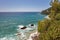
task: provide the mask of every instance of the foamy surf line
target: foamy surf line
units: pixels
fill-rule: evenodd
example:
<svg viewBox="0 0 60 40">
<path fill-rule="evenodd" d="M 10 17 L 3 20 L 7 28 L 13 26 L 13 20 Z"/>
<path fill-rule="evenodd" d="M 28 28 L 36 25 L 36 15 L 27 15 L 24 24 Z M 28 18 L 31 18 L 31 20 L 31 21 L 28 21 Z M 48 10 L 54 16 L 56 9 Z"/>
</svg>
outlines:
<svg viewBox="0 0 60 40">
<path fill-rule="evenodd" d="M 0 40 L 21 40 L 17 37 L 19 36 L 16 36 L 16 33 L 11 35 L 7 35 L 4 37 L 0 38 Z"/>
<path fill-rule="evenodd" d="M 17 40 L 15 38 L 11 37 L 2 37 L 4 38 L 0 38 L 0 40 Z"/>
<path fill-rule="evenodd" d="M 20 32 L 28 32 L 32 31 L 37 28 L 37 25 L 33 24 L 34 25 L 29 24 L 25 26 L 23 25 L 18 25 L 18 27 L 17 31 Z"/>
<path fill-rule="evenodd" d="M 17 32 L 21 33 L 21 35 L 16 35 L 19 33 L 12 34 L 12 36 L 10 35 L 6 36 L 2 38 L 0 38 L 0 40 L 27 40 L 29 37 L 31 33 L 35 32 L 36 29 L 34 29 L 38 26 L 34 24 L 35 25 L 31 27 L 31 24 L 25 26 L 28 28 L 24 29 L 19 29 L 25 25 L 18 25 L 18 27 Z"/>
<path fill-rule="evenodd" d="M 28 39 L 31 34 L 32 33 L 36 31 L 37 25 L 33 24 L 35 25 L 28 24 L 30 25 L 23 26 L 25 25 L 18 25 L 19 28 L 18 29 L 19 34 L 18 32 L 18 39 L 20 37 L 21 39 L 22 40 L 28 40 Z M 25 29 L 20 29 L 23 28 L 26 27 Z M 20 32 L 20 30 L 21 30 L 21 31 Z M 20 36 L 19 36 L 19 35 L 20 35 Z"/>
</svg>

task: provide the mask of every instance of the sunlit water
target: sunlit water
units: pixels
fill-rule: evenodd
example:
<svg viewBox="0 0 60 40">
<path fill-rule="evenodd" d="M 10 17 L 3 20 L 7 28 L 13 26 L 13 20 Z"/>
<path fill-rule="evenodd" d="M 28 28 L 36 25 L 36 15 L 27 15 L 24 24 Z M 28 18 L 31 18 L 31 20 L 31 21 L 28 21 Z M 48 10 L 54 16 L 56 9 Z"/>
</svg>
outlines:
<svg viewBox="0 0 60 40">
<path fill-rule="evenodd" d="M 47 15 L 43 15 L 38 12 L 0 12 L 0 40 L 23 40 L 27 39 L 32 31 L 36 30 L 37 26 L 37 22 L 40 20 L 45 19 L 43 18 Z M 29 28 L 31 29 L 29 29 L 23 30 L 19 29 L 18 25 L 19 27 L 19 25 L 23 25 Z M 35 24 L 35 27 L 31 28 L 28 26 L 30 24 Z M 19 32 L 23 35 L 18 36 L 16 35 L 18 31 Z M 24 38 L 24 36 L 25 36 L 25 37 Z"/>
</svg>

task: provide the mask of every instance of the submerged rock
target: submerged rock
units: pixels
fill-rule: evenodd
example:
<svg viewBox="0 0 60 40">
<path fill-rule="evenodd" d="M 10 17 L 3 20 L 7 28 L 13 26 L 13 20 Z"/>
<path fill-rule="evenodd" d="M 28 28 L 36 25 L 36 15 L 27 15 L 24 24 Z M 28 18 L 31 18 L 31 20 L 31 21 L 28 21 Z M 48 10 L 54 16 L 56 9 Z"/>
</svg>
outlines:
<svg viewBox="0 0 60 40">
<path fill-rule="evenodd" d="M 17 26 L 21 29 L 26 29 L 28 27 L 21 25 Z"/>
<path fill-rule="evenodd" d="M 21 28 L 22 29 L 26 29 L 28 27 L 23 26 L 25 27 Z"/>
<path fill-rule="evenodd" d="M 31 26 L 34 26 L 34 24 L 31 24 Z"/>
<path fill-rule="evenodd" d="M 34 24 L 30 24 L 28 26 L 31 28 L 33 28 L 37 25 Z"/>
</svg>

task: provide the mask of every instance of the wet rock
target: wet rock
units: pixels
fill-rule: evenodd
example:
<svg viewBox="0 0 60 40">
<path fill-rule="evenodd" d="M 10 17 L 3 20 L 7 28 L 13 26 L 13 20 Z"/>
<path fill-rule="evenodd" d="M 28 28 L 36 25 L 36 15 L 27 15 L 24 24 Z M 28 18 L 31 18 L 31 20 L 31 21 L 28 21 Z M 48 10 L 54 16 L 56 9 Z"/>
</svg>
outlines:
<svg viewBox="0 0 60 40">
<path fill-rule="evenodd" d="M 23 26 L 25 27 L 21 28 L 22 29 L 26 29 L 28 27 Z"/>
<path fill-rule="evenodd" d="M 26 29 L 28 27 L 21 25 L 17 26 L 20 28 L 18 29 Z"/>
<path fill-rule="evenodd" d="M 40 33 L 36 32 L 34 33 L 32 33 L 29 38 L 28 40 L 39 40 L 39 37 Z"/>
<path fill-rule="evenodd" d="M 34 26 L 34 24 L 31 24 L 31 26 Z"/>
</svg>

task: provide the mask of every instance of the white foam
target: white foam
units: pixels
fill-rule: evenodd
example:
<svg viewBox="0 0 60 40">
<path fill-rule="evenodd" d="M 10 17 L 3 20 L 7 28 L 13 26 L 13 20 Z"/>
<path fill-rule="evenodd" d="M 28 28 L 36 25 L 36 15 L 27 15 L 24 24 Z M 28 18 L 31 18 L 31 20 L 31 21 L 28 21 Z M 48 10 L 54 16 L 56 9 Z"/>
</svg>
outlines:
<svg viewBox="0 0 60 40">
<path fill-rule="evenodd" d="M 18 31 L 22 34 L 17 37 L 17 34 L 13 34 L 16 36 L 14 37 L 6 37 L 0 38 L 0 40 L 20 40 L 18 39 L 25 40 L 25 39 L 28 40 L 32 40 L 31 36 L 35 33 L 33 33 L 31 34 L 29 38 L 30 39 L 27 39 L 27 34 L 26 36 L 25 33 L 26 32 L 31 32 L 29 31 L 34 29 L 34 26 L 33 28 L 27 27 L 27 28 L 23 30 L 19 29 L 25 26 L 23 25 L 18 25 L 18 27 L 19 27 L 17 31 Z M 35 24 L 35 26 L 36 26 L 36 25 Z M 22 31 L 23 31 L 23 32 L 22 33 Z M 16 38 L 15 39 L 15 37 L 16 37 Z"/>
<path fill-rule="evenodd" d="M 23 28 L 25 26 L 22 25 L 18 25 L 19 28 Z"/>
<path fill-rule="evenodd" d="M 35 25 L 31 27 L 31 24 L 25 26 L 27 27 L 26 29 L 19 29 L 23 27 L 25 27 L 22 25 L 18 25 L 19 28 L 18 27 L 17 31 L 22 34 L 18 36 L 20 37 L 17 37 L 21 39 L 26 39 L 27 37 L 28 36 L 24 33 L 28 32 L 27 33 L 32 31 L 30 30 L 32 30 L 36 29 L 37 25 Z M 32 40 L 31 36 L 35 36 L 33 35 L 38 33 L 36 32 L 31 34 L 30 33 L 29 39 L 26 40 Z M 16 35 L 17 35 L 17 34 L 16 33 Z"/>
<path fill-rule="evenodd" d="M 50 19 L 49 15 L 48 15 L 44 18 L 49 19 Z"/>
<path fill-rule="evenodd" d="M 27 28 L 24 30 L 28 30 L 28 31 L 33 29 L 31 28 Z"/>
<path fill-rule="evenodd" d="M 0 40 L 15 40 L 15 39 L 11 37 L 7 38 L 9 37 L 2 37 L 4 38 L 0 38 Z"/>
<path fill-rule="evenodd" d="M 25 34 L 23 33 L 19 33 L 15 34 L 18 38 L 19 39 L 23 40 L 27 39 Z"/>
<path fill-rule="evenodd" d="M 0 40 L 6 40 L 6 37 L 2 38 L 0 38 Z"/>
<path fill-rule="evenodd" d="M 18 25 L 19 28 L 17 30 L 21 32 L 22 30 L 22 32 L 25 31 L 25 32 L 29 31 L 34 30 L 35 26 L 34 24 L 34 28 L 32 25 L 32 28 L 30 24 L 26 26 L 28 28 L 24 29 L 20 29 L 24 27 L 24 25 Z"/>
</svg>

